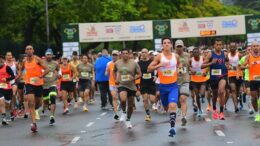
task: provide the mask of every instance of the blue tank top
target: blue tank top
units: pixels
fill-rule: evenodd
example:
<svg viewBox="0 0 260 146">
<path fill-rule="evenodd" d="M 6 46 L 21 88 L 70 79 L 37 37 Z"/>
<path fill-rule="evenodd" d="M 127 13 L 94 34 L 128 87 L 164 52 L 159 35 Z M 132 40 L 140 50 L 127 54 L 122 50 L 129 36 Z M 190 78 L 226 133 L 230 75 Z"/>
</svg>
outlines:
<svg viewBox="0 0 260 146">
<path fill-rule="evenodd" d="M 221 78 L 225 76 L 227 76 L 227 68 L 225 64 L 225 56 L 224 51 L 221 51 L 221 55 L 217 55 L 214 51 L 211 52 L 212 55 L 212 59 L 217 59 L 217 62 L 216 63 L 211 65 L 210 68 L 210 80 L 215 80 Z"/>
</svg>

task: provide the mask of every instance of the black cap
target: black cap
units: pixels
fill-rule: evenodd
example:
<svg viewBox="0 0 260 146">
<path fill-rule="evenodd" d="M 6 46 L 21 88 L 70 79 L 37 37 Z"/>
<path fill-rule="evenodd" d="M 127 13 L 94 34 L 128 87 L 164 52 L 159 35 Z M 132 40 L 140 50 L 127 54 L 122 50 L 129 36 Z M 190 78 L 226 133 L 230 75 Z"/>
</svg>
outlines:
<svg viewBox="0 0 260 146">
<path fill-rule="evenodd" d="M 78 52 L 77 51 L 73 51 L 72 55 L 74 56 L 78 56 Z"/>
</svg>

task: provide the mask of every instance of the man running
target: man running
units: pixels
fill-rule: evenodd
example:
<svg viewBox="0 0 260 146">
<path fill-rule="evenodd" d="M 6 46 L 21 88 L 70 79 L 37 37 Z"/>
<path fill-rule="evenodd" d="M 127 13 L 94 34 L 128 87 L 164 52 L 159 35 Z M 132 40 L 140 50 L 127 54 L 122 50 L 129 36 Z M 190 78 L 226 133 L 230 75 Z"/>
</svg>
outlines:
<svg viewBox="0 0 260 146">
<path fill-rule="evenodd" d="M 45 64 L 49 71 L 49 73 L 44 77 L 43 94 L 43 98 L 44 102 L 43 107 L 43 111 L 44 113 L 44 109 L 50 105 L 50 108 L 51 112 L 49 125 L 53 125 L 55 122 L 55 112 L 56 106 L 57 88 L 57 81 L 58 77 L 59 67 L 58 63 L 52 59 L 53 57 L 53 53 L 52 49 L 47 49 L 45 54 L 46 58 L 46 60 L 44 60 L 44 64 Z"/>
<path fill-rule="evenodd" d="M 212 118 L 215 119 L 225 120 L 224 112 L 225 98 L 226 93 L 227 77 L 227 70 L 226 63 L 228 63 L 228 61 L 227 54 L 223 51 L 222 50 L 222 43 L 221 39 L 217 38 L 214 43 L 214 50 L 211 51 L 213 52 L 209 52 L 205 59 L 205 61 L 203 65 L 202 64 L 202 68 L 210 67 L 210 85 L 213 92 L 213 97 L 212 101 L 213 103 L 213 107 Z M 217 102 L 217 98 L 219 98 L 220 104 L 220 114 L 218 114 L 216 106 Z"/>
<path fill-rule="evenodd" d="M 148 49 L 144 48 L 141 50 L 142 56 L 142 58 L 138 63 L 140 67 L 142 74 L 140 85 L 140 91 L 142 95 L 143 99 L 144 107 L 146 113 L 145 120 L 146 121 L 151 121 L 151 117 L 149 109 L 149 101 L 151 102 L 151 106 L 155 101 L 156 89 L 155 81 L 154 72 L 148 72 L 148 67 L 152 61 L 152 60 L 149 59 Z"/>
<path fill-rule="evenodd" d="M 175 45 L 175 50 L 179 57 L 180 63 L 182 64 L 182 68 L 179 68 L 178 71 L 178 77 L 179 95 L 179 101 L 181 106 L 182 116 L 182 120 L 181 118 L 182 124 L 182 126 L 185 126 L 187 122 L 186 116 L 187 114 L 187 99 L 189 96 L 190 91 L 189 88 L 190 77 L 189 72 L 189 59 L 190 57 L 188 53 L 184 52 L 184 44 L 182 40 L 176 40 Z"/>
<path fill-rule="evenodd" d="M 124 49 L 120 52 L 122 52 L 122 59 L 118 60 L 115 64 L 114 69 L 114 78 L 116 79 L 116 83 L 118 83 L 118 90 L 120 97 L 121 101 L 121 105 L 123 113 L 122 114 L 120 118 L 120 121 L 124 121 L 125 121 L 125 122 L 127 128 L 131 129 L 132 127 L 132 125 L 130 121 L 133 111 L 134 97 L 137 89 L 135 85 L 135 80 L 140 78 L 141 77 L 141 73 L 139 65 L 132 59 L 129 58 L 129 50 L 125 49 Z M 126 102 L 128 103 L 127 108 L 128 106 L 127 112 L 127 116 L 126 113 Z M 126 117 L 126 121 L 125 120 L 125 116 Z"/>
<path fill-rule="evenodd" d="M 255 41 L 256 42 L 252 42 L 251 48 L 251 52 L 249 54 L 246 58 L 246 62 L 242 65 L 247 66 L 248 66 L 249 70 L 250 91 L 252 99 L 251 97 L 251 99 L 253 107 L 256 113 L 255 118 L 255 122 L 260 122 L 260 115 L 259 111 L 260 103 L 259 95 L 260 83 L 260 54 L 260 48 L 259 43 Z"/>
<path fill-rule="evenodd" d="M 80 96 L 83 100 L 84 104 L 83 106 L 83 110 L 84 112 L 88 112 L 87 104 L 89 100 L 89 98 L 91 87 L 92 81 L 95 77 L 95 74 L 93 65 L 88 62 L 89 59 L 87 55 L 82 55 L 82 61 L 77 67 L 77 72 L 79 80 L 79 86 Z"/>
<path fill-rule="evenodd" d="M 43 87 L 43 77 L 48 73 L 48 69 L 44 64 L 42 60 L 38 56 L 34 55 L 34 50 L 33 46 L 29 45 L 27 45 L 25 51 L 27 55 L 26 59 L 24 60 L 23 67 L 20 71 L 20 75 L 22 75 L 22 70 L 24 69 L 26 70 L 25 77 L 25 95 L 27 96 L 28 100 L 29 107 L 30 111 L 31 120 L 32 122 L 31 127 L 31 131 L 33 132 L 37 132 L 36 117 L 36 109 L 38 109 L 41 105 L 43 90 L 42 85 Z"/>
<path fill-rule="evenodd" d="M 108 62 L 107 65 L 106 71 L 106 75 L 109 75 L 109 87 L 112 97 L 113 102 L 114 118 L 115 120 L 119 120 L 118 111 L 118 93 L 117 86 L 115 82 L 114 73 L 114 67 L 115 63 L 118 59 L 119 55 L 119 51 L 115 50 L 113 50 L 112 53 L 112 61 Z"/>
<path fill-rule="evenodd" d="M 149 72 L 153 72 L 154 70 L 158 70 L 158 76 L 160 80 L 160 84 L 159 88 L 160 92 L 160 97 L 165 110 L 169 112 L 170 116 L 169 115 L 171 128 L 169 132 L 169 136 L 172 137 L 176 134 L 175 125 L 177 108 L 178 98 L 179 95 L 178 90 L 177 75 L 178 77 L 177 69 L 182 67 L 179 60 L 179 56 L 171 51 L 172 47 L 172 42 L 171 38 L 163 38 L 162 41 L 163 52 L 156 56 L 152 63 L 148 66 L 148 70 Z"/>
<path fill-rule="evenodd" d="M 12 87 L 10 82 L 15 78 L 14 74 L 12 70 L 9 66 L 4 64 L 4 57 L 2 56 L 0 56 L 0 109 L 2 116 L 2 125 L 8 125 L 8 123 L 6 119 L 6 110 L 5 103 L 6 103 L 10 104 L 12 97 Z"/>
</svg>

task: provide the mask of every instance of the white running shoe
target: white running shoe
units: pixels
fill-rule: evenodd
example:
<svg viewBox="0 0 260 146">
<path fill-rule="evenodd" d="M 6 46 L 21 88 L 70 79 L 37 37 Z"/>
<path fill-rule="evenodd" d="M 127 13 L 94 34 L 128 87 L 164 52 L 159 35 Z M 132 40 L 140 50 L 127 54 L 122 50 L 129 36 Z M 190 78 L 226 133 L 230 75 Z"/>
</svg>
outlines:
<svg viewBox="0 0 260 146">
<path fill-rule="evenodd" d="M 132 127 L 131 121 L 129 120 L 130 121 L 125 121 L 126 127 L 129 129 L 133 128 Z"/>
<path fill-rule="evenodd" d="M 126 114 L 124 113 L 122 113 L 120 117 L 120 122 L 122 122 L 126 120 Z"/>
</svg>

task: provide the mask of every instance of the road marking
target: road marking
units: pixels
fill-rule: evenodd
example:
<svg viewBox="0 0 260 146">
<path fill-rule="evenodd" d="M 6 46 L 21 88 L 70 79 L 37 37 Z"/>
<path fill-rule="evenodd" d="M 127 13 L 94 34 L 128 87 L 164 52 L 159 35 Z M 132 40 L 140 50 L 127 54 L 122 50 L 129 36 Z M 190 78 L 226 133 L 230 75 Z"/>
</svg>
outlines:
<svg viewBox="0 0 260 146">
<path fill-rule="evenodd" d="M 98 117 L 99 118 L 95 118 L 98 120 L 102 119 Z"/>
<path fill-rule="evenodd" d="M 233 144 L 234 142 L 233 141 L 229 141 L 229 142 L 226 143 L 228 144 Z"/>
<path fill-rule="evenodd" d="M 79 132 L 83 133 L 87 133 L 86 132 L 85 130 L 83 130 Z"/>
<path fill-rule="evenodd" d="M 220 130 L 215 130 L 215 131 L 218 136 L 225 136 L 225 134 Z"/>
<path fill-rule="evenodd" d="M 91 127 L 94 123 L 95 122 L 90 122 L 85 126 L 87 127 Z"/>
<path fill-rule="evenodd" d="M 209 118 L 205 118 L 206 123 L 207 122 L 210 122 L 212 120 Z"/>
<path fill-rule="evenodd" d="M 103 113 L 99 115 L 102 116 L 103 116 L 107 114 L 107 112 L 103 112 Z"/>
<path fill-rule="evenodd" d="M 81 138 L 78 136 L 76 137 L 74 137 L 71 142 L 73 144 L 74 144 Z"/>
</svg>

